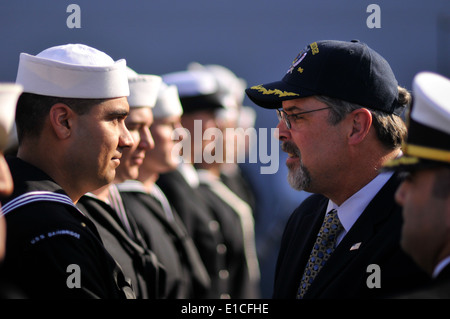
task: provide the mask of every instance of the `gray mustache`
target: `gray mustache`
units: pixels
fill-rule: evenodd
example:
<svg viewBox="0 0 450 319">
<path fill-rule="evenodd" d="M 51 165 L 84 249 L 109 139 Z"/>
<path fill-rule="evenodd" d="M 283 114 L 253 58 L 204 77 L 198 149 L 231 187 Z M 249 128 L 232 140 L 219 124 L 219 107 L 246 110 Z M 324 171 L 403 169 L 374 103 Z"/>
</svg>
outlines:
<svg viewBox="0 0 450 319">
<path fill-rule="evenodd" d="M 299 157 L 301 156 L 300 150 L 295 146 L 295 144 L 289 141 L 288 141 L 281 143 L 281 147 L 282 151 L 287 152 L 285 153 L 290 153 L 294 154 Z"/>
</svg>

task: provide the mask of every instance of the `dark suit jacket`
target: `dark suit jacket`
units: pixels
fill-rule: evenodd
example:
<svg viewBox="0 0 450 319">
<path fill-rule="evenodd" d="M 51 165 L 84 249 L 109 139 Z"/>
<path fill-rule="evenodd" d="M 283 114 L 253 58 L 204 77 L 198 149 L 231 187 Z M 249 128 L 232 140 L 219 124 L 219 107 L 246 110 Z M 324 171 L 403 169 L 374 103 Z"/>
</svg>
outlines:
<svg viewBox="0 0 450 319">
<path fill-rule="evenodd" d="M 432 282 L 428 287 L 398 296 L 398 299 L 450 299 L 450 265 L 447 265 Z"/>
<path fill-rule="evenodd" d="M 399 244 L 402 221 L 401 208 L 394 202 L 394 193 L 401 182 L 395 173 L 369 204 L 350 230 L 343 239 L 315 279 L 303 298 L 307 299 L 330 298 L 370 298 L 387 297 L 399 291 L 411 289 L 419 286 L 429 281 L 428 277 L 401 249 Z M 300 281 L 311 250 L 324 217 L 328 199 L 321 195 L 312 195 L 301 204 L 294 212 L 288 222 L 283 235 L 275 276 L 274 291 L 273 298 L 295 298 Z M 366 268 L 371 264 L 377 264 L 381 271 L 381 288 L 369 288 L 367 284 L 368 277 L 373 273 Z M 362 243 L 358 249 L 349 250 L 355 243 Z"/>
</svg>

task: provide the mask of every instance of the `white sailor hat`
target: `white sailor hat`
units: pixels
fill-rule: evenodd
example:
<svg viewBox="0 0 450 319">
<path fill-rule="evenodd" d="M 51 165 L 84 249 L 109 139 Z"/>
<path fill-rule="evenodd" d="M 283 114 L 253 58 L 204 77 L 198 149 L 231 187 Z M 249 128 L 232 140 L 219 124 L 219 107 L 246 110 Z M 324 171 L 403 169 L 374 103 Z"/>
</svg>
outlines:
<svg viewBox="0 0 450 319">
<path fill-rule="evenodd" d="M 237 126 L 245 129 L 254 127 L 256 119 L 256 112 L 252 107 L 248 106 L 241 106 L 240 110 L 239 108 L 239 113 L 238 122 Z"/>
<path fill-rule="evenodd" d="M 183 110 L 179 96 L 177 86 L 175 85 L 168 85 L 163 82 L 160 87 L 155 107 L 153 109 L 153 115 L 155 119 L 165 118 L 173 116 L 180 116 L 183 114 Z"/>
<path fill-rule="evenodd" d="M 148 107 L 153 108 L 155 105 L 158 96 L 158 92 L 162 82 L 162 78 L 160 76 L 147 74 L 139 74 L 127 66 L 127 72 L 130 94 L 128 97 L 128 102 L 130 107 Z"/>
<path fill-rule="evenodd" d="M 413 104 L 407 118 L 408 132 L 407 140 L 403 146 L 403 151 L 404 155 L 400 158 L 387 163 L 387 168 L 398 169 L 413 169 L 431 165 L 450 165 L 450 80 L 441 75 L 430 72 L 421 72 L 414 77 L 413 84 Z"/>
<path fill-rule="evenodd" d="M 176 85 L 184 113 L 190 113 L 203 110 L 213 110 L 224 107 L 223 106 L 220 101 L 220 97 L 218 94 L 218 87 L 215 78 L 210 72 L 202 70 L 188 70 L 170 73 L 169 73 L 162 76 L 164 82 L 168 85 Z"/>
<path fill-rule="evenodd" d="M 238 77 L 229 69 L 225 67 L 220 65 L 214 64 L 203 65 L 197 62 L 193 62 L 188 65 L 188 70 L 204 70 L 210 72 L 214 77 L 216 81 L 218 88 L 218 93 L 220 101 L 225 108 L 236 109 L 238 106 L 238 101 L 236 96 L 236 92 L 240 83 Z M 241 88 L 243 93 L 245 92 L 245 88 Z"/>
<path fill-rule="evenodd" d="M 108 55 L 94 48 L 81 44 L 67 44 L 49 48 L 41 52 L 35 56 L 24 53 L 20 53 L 20 58 L 16 82 L 24 87 L 24 92 L 50 96 L 69 98 L 90 98 L 101 99 L 122 97 L 129 95 L 129 90 L 126 69 L 126 61 L 122 59 L 115 61 Z"/>
<path fill-rule="evenodd" d="M 16 84 L 10 83 L 1 83 L 0 86 L 0 150 L 4 149 L 8 141 L 8 137 L 10 133 L 13 126 L 15 116 L 15 112 L 18 98 L 22 92 L 22 86 Z"/>
</svg>

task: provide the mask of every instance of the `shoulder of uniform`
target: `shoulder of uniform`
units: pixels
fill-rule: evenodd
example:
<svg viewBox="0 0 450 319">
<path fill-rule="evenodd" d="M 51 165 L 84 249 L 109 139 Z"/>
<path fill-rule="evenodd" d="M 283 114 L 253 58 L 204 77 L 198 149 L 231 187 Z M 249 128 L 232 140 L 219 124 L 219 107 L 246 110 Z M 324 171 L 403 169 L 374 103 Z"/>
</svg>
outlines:
<svg viewBox="0 0 450 319">
<path fill-rule="evenodd" d="M 34 244 L 44 239 L 64 239 L 68 238 L 75 239 L 80 239 L 84 233 L 88 231 L 88 222 L 83 214 L 73 204 L 55 201 L 38 200 L 26 203 L 25 205 L 19 205 L 7 211 L 6 217 L 8 225 L 8 232 L 11 238 L 22 239 Z"/>
</svg>

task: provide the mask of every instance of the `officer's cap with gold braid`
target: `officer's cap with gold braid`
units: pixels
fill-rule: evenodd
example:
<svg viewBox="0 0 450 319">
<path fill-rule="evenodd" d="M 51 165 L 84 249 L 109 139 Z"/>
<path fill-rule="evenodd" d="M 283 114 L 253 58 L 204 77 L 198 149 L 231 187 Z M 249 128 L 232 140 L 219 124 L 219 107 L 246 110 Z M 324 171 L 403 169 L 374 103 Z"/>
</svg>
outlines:
<svg viewBox="0 0 450 319">
<path fill-rule="evenodd" d="M 405 107 L 397 102 L 398 94 L 398 84 L 391 68 L 384 58 L 365 44 L 357 40 L 353 40 L 349 42 L 332 40 L 325 40 L 311 43 L 297 55 L 281 81 L 259 85 L 246 89 L 246 93 L 253 102 L 261 107 L 273 109 L 281 107 L 284 100 L 296 99 L 316 95 L 323 95 L 347 101 L 366 107 L 400 115 Z"/>
<path fill-rule="evenodd" d="M 413 104 L 407 118 L 408 124 L 408 136 L 403 148 L 404 155 L 397 159 L 391 161 L 386 164 L 385 169 L 392 169 L 411 170 L 427 166 L 444 165 L 450 166 L 450 80 L 438 74 L 429 72 L 421 72 L 414 77 L 413 82 Z"/>
</svg>

